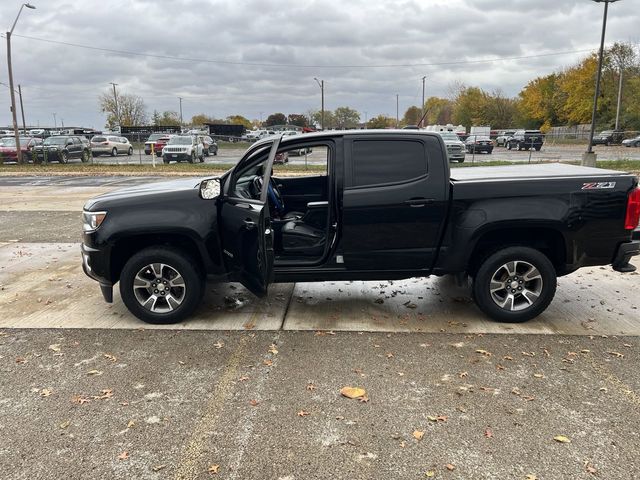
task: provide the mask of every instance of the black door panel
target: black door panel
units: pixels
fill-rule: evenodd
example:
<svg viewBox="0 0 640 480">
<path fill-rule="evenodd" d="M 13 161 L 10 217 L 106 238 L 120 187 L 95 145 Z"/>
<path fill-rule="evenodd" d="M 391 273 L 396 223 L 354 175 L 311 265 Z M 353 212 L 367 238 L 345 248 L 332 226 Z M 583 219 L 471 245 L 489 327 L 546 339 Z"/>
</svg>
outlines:
<svg viewBox="0 0 640 480">
<path fill-rule="evenodd" d="M 281 194 L 285 205 L 286 211 L 299 211 L 304 212 L 308 203 L 328 200 L 328 183 L 326 174 L 318 176 L 285 178 L 273 178 Z"/>
</svg>

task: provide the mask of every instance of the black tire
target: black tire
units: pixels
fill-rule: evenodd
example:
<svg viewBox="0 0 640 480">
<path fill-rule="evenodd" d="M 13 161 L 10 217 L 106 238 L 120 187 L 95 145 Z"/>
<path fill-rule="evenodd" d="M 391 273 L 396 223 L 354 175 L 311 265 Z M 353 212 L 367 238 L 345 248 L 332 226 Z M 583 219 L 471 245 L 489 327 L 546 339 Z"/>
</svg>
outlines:
<svg viewBox="0 0 640 480">
<path fill-rule="evenodd" d="M 523 150 L 522 149 L 520 142 L 519 141 L 516 145 L 516 149 L 519 151 Z"/>
<path fill-rule="evenodd" d="M 540 151 L 541 150 L 541 146 L 536 146 L 535 149 L 536 151 Z"/>
<path fill-rule="evenodd" d="M 192 152 L 191 155 L 188 160 L 190 164 L 191 163 L 195 163 L 196 157 L 196 156 L 195 152 Z"/>
<path fill-rule="evenodd" d="M 507 142 L 509 143 L 506 143 L 506 147 L 508 151 L 509 149 L 509 151 L 513 149 L 512 148 L 511 143 Z"/>
<path fill-rule="evenodd" d="M 156 156 L 159 157 L 163 156 L 162 155 L 162 152 L 160 151 L 161 152 L 156 152 Z"/>
<path fill-rule="evenodd" d="M 199 162 L 202 163 L 205 161 L 204 154 L 199 157 Z"/>
<path fill-rule="evenodd" d="M 154 324 L 170 324 L 177 323 L 190 316 L 200 303 L 204 292 L 204 280 L 193 259 L 181 251 L 165 247 L 149 247 L 135 254 L 127 261 L 120 275 L 120 293 L 124 303 L 132 314 L 147 323 Z M 169 271 L 167 267 L 180 274 L 184 282 L 184 287 L 162 287 L 170 293 L 164 297 L 159 296 L 155 304 L 159 302 L 160 306 L 169 305 L 167 298 L 172 294 L 176 299 L 181 297 L 181 302 L 170 311 L 164 312 L 155 312 L 143 306 L 139 298 L 134 291 L 134 278 L 149 264 L 164 264 L 163 272 Z M 157 278 L 151 274 L 149 278 Z M 138 291 L 144 290 L 139 288 Z"/>
<path fill-rule="evenodd" d="M 458 162 L 459 163 L 463 163 L 465 161 L 464 157 L 463 159 L 459 159 Z"/>
<path fill-rule="evenodd" d="M 170 162 L 169 158 L 163 156 L 163 160 L 164 164 L 169 164 Z"/>
<path fill-rule="evenodd" d="M 62 164 L 67 164 L 68 162 L 68 153 L 65 151 L 61 151 L 59 155 L 59 163 Z"/>
<path fill-rule="evenodd" d="M 217 148 L 216 148 L 213 153 L 214 156 L 217 156 L 218 155 L 218 151 Z"/>
<path fill-rule="evenodd" d="M 128 156 L 131 156 L 133 153 L 133 148 L 131 147 L 129 147 L 128 154 Z"/>
<path fill-rule="evenodd" d="M 480 310 L 495 321 L 509 323 L 518 323 L 525 322 L 538 316 L 546 309 L 553 299 L 556 291 L 557 279 L 555 268 L 546 255 L 532 248 L 521 246 L 512 246 L 497 251 L 489 255 L 482 261 L 473 281 L 473 293 L 474 299 Z M 491 281 L 500 273 L 508 275 L 502 283 L 510 287 L 491 292 Z M 517 277 L 523 273 L 520 269 L 532 267 L 537 271 L 536 279 L 528 281 L 525 277 Z M 502 267 L 517 261 L 516 276 L 509 276 L 508 271 Z M 532 301 L 516 289 L 529 292 L 535 297 L 534 290 L 539 294 Z M 504 306 L 500 306 L 494 298 L 502 296 L 502 292 L 506 293 Z M 509 294 L 512 287 L 515 294 Z M 516 279 L 509 283 L 509 279 Z M 506 297 L 513 297 L 510 301 Z"/>
<path fill-rule="evenodd" d="M 83 150 L 81 159 L 82 163 L 87 163 L 89 160 L 90 156 L 89 151 L 85 149 L 86 150 Z"/>
<path fill-rule="evenodd" d="M 114 157 L 116 157 L 118 153 L 118 152 L 116 147 L 114 147 L 111 152 L 111 156 Z"/>
</svg>

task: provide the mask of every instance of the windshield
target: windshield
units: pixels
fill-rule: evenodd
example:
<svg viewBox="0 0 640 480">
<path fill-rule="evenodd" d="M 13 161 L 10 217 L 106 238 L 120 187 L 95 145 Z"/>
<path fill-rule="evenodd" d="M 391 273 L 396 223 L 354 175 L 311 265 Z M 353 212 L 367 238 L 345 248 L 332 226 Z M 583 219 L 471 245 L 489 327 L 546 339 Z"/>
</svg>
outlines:
<svg viewBox="0 0 640 480">
<path fill-rule="evenodd" d="M 488 136 L 475 136 L 477 137 L 473 137 L 469 138 L 473 141 L 473 140 L 478 141 L 486 141 L 490 140 L 490 137 Z"/>
<path fill-rule="evenodd" d="M 151 134 L 148 139 L 148 141 L 154 141 L 160 139 L 165 135 L 163 134 Z"/>
<path fill-rule="evenodd" d="M 455 133 L 446 131 L 447 132 L 438 132 L 443 139 L 443 140 L 450 141 L 460 141 L 458 136 Z"/>
<path fill-rule="evenodd" d="M 191 145 L 192 141 L 191 137 L 174 137 L 169 140 L 168 144 L 171 145 Z"/>
<path fill-rule="evenodd" d="M 44 144 L 45 145 L 65 145 L 67 140 L 67 137 L 49 137 L 43 142 Z"/>
<path fill-rule="evenodd" d="M 6 137 L 8 138 L 4 138 L 0 139 L 0 144 L 4 146 L 15 146 L 16 142 L 15 143 L 15 138 L 11 137 Z M 20 143 L 21 145 L 25 145 L 29 143 L 30 139 L 31 138 L 20 138 Z"/>
<path fill-rule="evenodd" d="M 96 136 L 91 139 L 92 142 L 105 142 L 108 140 L 104 137 L 100 137 Z"/>
</svg>

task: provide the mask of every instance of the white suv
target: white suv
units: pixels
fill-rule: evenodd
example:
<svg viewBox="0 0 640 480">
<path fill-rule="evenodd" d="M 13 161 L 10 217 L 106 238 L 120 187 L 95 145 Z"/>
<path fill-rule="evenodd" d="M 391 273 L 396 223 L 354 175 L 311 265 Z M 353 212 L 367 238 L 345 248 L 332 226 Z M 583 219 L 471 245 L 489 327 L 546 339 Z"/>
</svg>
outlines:
<svg viewBox="0 0 640 480">
<path fill-rule="evenodd" d="M 177 135 L 172 137 L 162 150 L 163 161 L 167 165 L 171 160 L 179 162 L 185 160 L 191 163 L 195 163 L 198 160 L 204 163 L 204 146 L 201 137 L 181 135 Z"/>
</svg>

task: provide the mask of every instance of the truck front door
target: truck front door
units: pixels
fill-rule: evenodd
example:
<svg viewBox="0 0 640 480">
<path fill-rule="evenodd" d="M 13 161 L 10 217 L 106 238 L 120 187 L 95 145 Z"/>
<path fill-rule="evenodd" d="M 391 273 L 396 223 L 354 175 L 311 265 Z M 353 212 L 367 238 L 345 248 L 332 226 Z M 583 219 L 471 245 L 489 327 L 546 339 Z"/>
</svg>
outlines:
<svg viewBox="0 0 640 480">
<path fill-rule="evenodd" d="M 228 271 L 232 272 L 245 287 L 258 296 L 267 294 L 268 284 L 273 280 L 274 246 L 274 236 L 271 224 L 271 217 L 267 200 L 267 188 L 271 175 L 271 171 L 280 139 L 278 136 L 270 146 L 240 161 L 228 180 L 229 184 L 223 197 L 220 212 L 220 224 L 224 259 Z"/>
<path fill-rule="evenodd" d="M 392 137 L 369 135 L 349 137 L 345 144 L 345 180 L 342 205 L 343 209 L 340 249 L 343 253 L 345 266 L 351 270 L 410 270 L 415 271 L 431 269 L 436 256 L 442 227 L 446 218 L 448 195 L 447 168 L 442 143 L 436 136 L 406 134 Z"/>
</svg>

